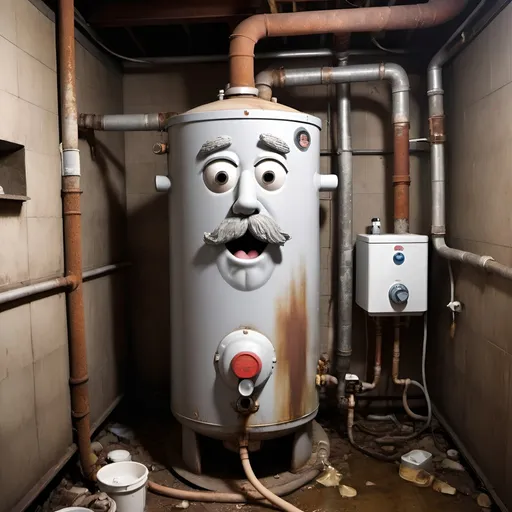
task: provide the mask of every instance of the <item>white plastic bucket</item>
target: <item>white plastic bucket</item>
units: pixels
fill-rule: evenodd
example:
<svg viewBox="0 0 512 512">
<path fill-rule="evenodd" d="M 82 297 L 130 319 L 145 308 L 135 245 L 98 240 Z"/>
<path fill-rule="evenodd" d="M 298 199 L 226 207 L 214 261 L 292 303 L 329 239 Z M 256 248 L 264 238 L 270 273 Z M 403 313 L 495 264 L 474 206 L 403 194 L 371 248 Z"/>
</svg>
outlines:
<svg viewBox="0 0 512 512">
<path fill-rule="evenodd" d="M 58 512 L 91 512 L 91 509 L 82 507 L 66 507 L 68 508 L 59 509 Z"/>
<path fill-rule="evenodd" d="M 131 461 L 131 454 L 126 450 L 113 450 L 108 453 L 107 457 L 109 461 L 110 462 L 114 463 L 118 462 Z"/>
<path fill-rule="evenodd" d="M 146 499 L 146 484 L 148 477 L 148 469 L 143 464 L 132 461 L 110 463 L 100 469 L 97 474 L 97 480 L 99 488 L 115 501 L 117 508 L 117 512 L 143 512 L 145 507 Z"/>
</svg>

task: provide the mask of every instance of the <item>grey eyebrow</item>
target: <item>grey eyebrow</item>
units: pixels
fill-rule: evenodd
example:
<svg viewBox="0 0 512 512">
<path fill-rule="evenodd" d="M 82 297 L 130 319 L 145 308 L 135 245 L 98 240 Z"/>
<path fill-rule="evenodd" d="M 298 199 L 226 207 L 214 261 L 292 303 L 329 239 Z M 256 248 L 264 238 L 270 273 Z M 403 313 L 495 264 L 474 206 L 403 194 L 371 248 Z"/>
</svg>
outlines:
<svg viewBox="0 0 512 512">
<path fill-rule="evenodd" d="M 270 149 L 282 154 L 286 154 L 290 152 L 289 146 L 281 139 L 273 135 L 269 134 L 261 134 L 259 138 L 262 144 L 266 146 Z"/>
<path fill-rule="evenodd" d="M 214 139 L 206 141 L 201 147 L 199 154 L 200 157 L 205 157 L 215 152 L 220 151 L 228 147 L 232 144 L 232 138 L 229 136 L 219 136 Z"/>
</svg>

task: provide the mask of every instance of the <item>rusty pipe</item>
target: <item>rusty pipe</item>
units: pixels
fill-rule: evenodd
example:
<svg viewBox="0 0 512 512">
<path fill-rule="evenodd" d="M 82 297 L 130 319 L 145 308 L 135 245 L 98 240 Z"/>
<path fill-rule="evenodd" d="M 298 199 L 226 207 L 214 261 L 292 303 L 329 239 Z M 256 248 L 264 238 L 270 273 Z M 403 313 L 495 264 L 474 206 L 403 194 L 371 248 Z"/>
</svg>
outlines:
<svg viewBox="0 0 512 512">
<path fill-rule="evenodd" d="M 168 120 L 172 117 L 179 114 L 175 112 L 157 112 L 159 113 L 141 114 L 111 114 L 105 115 L 80 113 L 78 120 L 78 127 L 81 129 L 90 129 L 102 131 L 165 131 Z"/>
<path fill-rule="evenodd" d="M 393 178 L 394 200 L 394 232 L 402 234 L 409 232 L 409 201 L 410 177 L 409 146 L 409 122 L 394 123 L 394 171 Z"/>
<path fill-rule="evenodd" d="M 427 92 L 429 103 L 429 137 L 431 145 L 431 175 L 432 197 L 432 225 L 431 230 L 433 247 L 439 255 L 449 260 L 457 261 L 499 276 L 508 280 L 512 280 L 512 267 L 499 263 L 490 256 L 477 254 L 449 247 L 445 241 L 446 227 L 445 196 L 445 144 L 446 138 L 444 122 L 444 112 L 442 66 L 470 41 L 464 38 L 458 39 L 467 27 L 471 23 L 480 15 L 480 11 L 484 6 L 487 0 L 481 0 L 472 12 L 432 59 L 429 65 L 427 74 L 428 84 Z"/>
<path fill-rule="evenodd" d="M 372 390 L 376 388 L 380 380 L 382 364 L 382 326 L 380 317 L 376 317 L 375 323 L 376 327 L 375 334 L 375 352 L 374 375 L 372 383 L 362 382 L 363 391 L 367 391 Z"/>
<path fill-rule="evenodd" d="M 268 69 L 258 74 L 256 78 L 256 86 L 260 97 L 264 99 L 271 99 L 273 87 L 287 87 L 304 85 L 339 84 L 358 82 L 386 80 L 390 83 L 392 95 L 392 119 L 394 130 L 394 172 L 393 177 L 394 199 L 394 233 L 407 233 L 409 229 L 409 200 L 410 178 L 409 143 L 409 107 L 410 85 L 406 71 L 399 65 L 392 63 L 371 64 L 331 67 L 296 69 Z M 352 235 L 350 232 L 350 245 Z"/>
<path fill-rule="evenodd" d="M 298 12 L 292 13 L 260 14 L 247 18 L 236 27 L 231 37 L 229 56 L 230 60 L 230 87 L 254 87 L 254 52 L 257 42 L 266 37 L 306 35 L 323 33 L 374 32 L 385 30 L 392 30 L 425 28 L 438 25 L 447 21 L 459 13 L 466 4 L 467 0 L 431 0 L 425 4 L 397 6 Z"/>
<path fill-rule="evenodd" d="M 400 352 L 400 318 L 395 316 L 394 323 L 394 337 L 393 350 L 392 373 L 392 379 L 395 384 L 399 385 L 408 386 L 410 383 L 410 379 L 400 379 L 399 376 Z"/>
<path fill-rule="evenodd" d="M 74 0 L 59 0 L 59 74 L 61 91 L 60 110 L 62 141 L 62 190 L 64 234 L 65 272 L 66 277 L 74 276 L 76 282 L 67 294 L 68 334 L 70 369 L 71 407 L 82 471 L 87 479 L 95 479 L 95 467 L 92 461 L 89 396 L 88 385 L 87 351 L 85 333 L 85 321 L 82 279 L 82 263 L 80 203 L 80 163 L 78 145 L 78 133 L 76 93 L 76 74 L 74 16 Z"/>
</svg>

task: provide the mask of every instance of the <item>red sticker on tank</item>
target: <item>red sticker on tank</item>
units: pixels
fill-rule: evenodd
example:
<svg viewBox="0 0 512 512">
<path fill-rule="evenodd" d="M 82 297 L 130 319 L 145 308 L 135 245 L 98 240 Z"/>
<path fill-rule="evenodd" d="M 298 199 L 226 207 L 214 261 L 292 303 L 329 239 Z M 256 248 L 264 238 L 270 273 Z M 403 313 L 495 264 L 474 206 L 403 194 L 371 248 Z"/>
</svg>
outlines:
<svg viewBox="0 0 512 512">
<path fill-rule="evenodd" d="M 395 251 L 404 251 L 404 247 L 400 245 L 396 245 L 394 248 Z"/>
</svg>

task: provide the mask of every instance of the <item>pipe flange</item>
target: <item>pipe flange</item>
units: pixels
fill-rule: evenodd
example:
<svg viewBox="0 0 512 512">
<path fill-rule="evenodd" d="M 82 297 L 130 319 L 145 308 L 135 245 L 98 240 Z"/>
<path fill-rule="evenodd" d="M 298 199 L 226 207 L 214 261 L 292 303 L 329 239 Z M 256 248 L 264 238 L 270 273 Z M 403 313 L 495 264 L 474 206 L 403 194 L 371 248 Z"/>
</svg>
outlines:
<svg viewBox="0 0 512 512">
<path fill-rule="evenodd" d="M 254 87 L 242 86 L 238 87 L 232 87 L 228 88 L 225 92 L 225 97 L 234 96 L 244 95 L 249 96 L 253 96 L 257 97 L 258 95 L 258 89 Z"/>
</svg>

